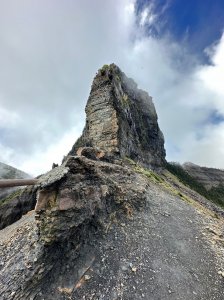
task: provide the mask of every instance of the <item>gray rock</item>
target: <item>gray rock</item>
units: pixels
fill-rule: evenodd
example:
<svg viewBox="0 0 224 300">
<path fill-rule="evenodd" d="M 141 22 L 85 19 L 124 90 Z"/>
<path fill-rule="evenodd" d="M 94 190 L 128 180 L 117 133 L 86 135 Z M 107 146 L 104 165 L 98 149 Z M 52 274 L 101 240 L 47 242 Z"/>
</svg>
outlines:
<svg viewBox="0 0 224 300">
<path fill-rule="evenodd" d="M 102 299 L 179 299 L 188 300 L 223 299 L 223 243 L 214 244 L 211 235 L 215 235 L 221 238 L 224 224 L 222 217 L 218 218 L 213 212 L 199 204 L 194 194 L 187 194 L 178 185 L 176 180 L 168 174 L 159 175 L 136 164 L 133 160 L 152 168 L 162 167 L 165 163 L 164 141 L 158 126 L 156 113 L 150 97 L 144 92 L 138 89 L 133 80 L 127 78 L 116 65 L 102 67 L 94 80 L 86 109 L 87 115 L 87 123 L 82 136 L 77 142 L 61 166 L 57 167 L 40 177 L 37 185 L 23 193 L 23 197 L 27 197 L 27 204 L 37 200 L 35 212 L 31 212 L 15 223 L 0 231 L 0 298 L 4 300 L 34 299 L 38 300 L 87 299 L 97 300 Z M 215 229 L 205 231 L 210 237 L 202 235 L 205 224 Z M 127 156 L 134 160 L 122 159 Z"/>
<path fill-rule="evenodd" d="M 163 135 L 159 128 L 157 120 L 157 116 L 152 99 L 145 91 L 138 89 L 136 83 L 125 75 L 115 64 L 111 64 L 100 69 L 94 79 L 88 101 L 86 107 L 86 124 L 82 135 L 77 141 L 68 155 L 75 155 L 79 147 L 95 147 L 114 154 L 120 157 L 128 157 L 148 167 L 155 168 L 164 166 L 165 162 L 165 157 L 164 140 Z"/>
<path fill-rule="evenodd" d="M 36 188 L 34 187 L 28 187 L 24 189 L 18 189 L 7 196 L 0 204 L 0 229 L 2 229 L 7 226 L 15 222 L 20 219 L 23 215 L 30 211 L 34 209 L 36 202 Z"/>
<path fill-rule="evenodd" d="M 89 222 L 93 219 L 106 230 L 110 214 L 115 210 L 121 209 L 129 215 L 130 215 L 135 207 L 139 208 L 144 206 L 144 197 L 146 182 L 128 168 L 106 162 L 91 160 L 83 156 L 70 156 L 58 169 L 60 172 L 55 173 L 55 168 L 47 174 L 47 178 L 51 178 L 51 183 L 45 185 L 41 185 L 38 191 L 36 209 L 36 217 L 40 235 L 40 239 L 44 244 L 49 245 L 55 242 L 62 242 L 69 239 L 80 226 Z M 64 174 L 59 178 L 54 175 L 59 173 Z M 133 181 L 137 185 L 132 185 Z"/>
</svg>

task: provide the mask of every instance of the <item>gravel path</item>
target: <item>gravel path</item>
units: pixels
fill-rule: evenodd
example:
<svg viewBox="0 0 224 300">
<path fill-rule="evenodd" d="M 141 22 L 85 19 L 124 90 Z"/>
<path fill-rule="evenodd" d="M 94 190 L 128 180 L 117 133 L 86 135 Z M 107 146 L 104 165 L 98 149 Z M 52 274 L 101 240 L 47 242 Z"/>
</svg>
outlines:
<svg viewBox="0 0 224 300">
<path fill-rule="evenodd" d="M 132 300 L 146 299 L 159 300 L 171 299 L 176 300 L 207 300 L 224 299 L 224 282 L 222 276 L 218 274 L 220 258 L 216 257 L 215 252 L 208 238 L 209 234 L 204 235 L 206 222 L 213 222 L 210 218 L 200 214 L 191 205 L 159 188 L 158 186 L 153 185 L 149 188 L 147 208 L 143 211 L 134 213 L 132 220 L 125 219 L 114 222 L 107 235 L 102 239 L 96 236 L 82 248 L 80 256 L 74 263 L 74 269 L 70 260 L 62 260 L 59 267 L 64 274 L 63 268 L 67 270 L 67 277 L 60 277 L 56 271 L 52 280 L 52 285 L 48 283 L 47 287 L 38 299 L 82 299 L 113 300 L 117 299 Z M 75 267 L 82 272 L 74 272 Z"/>
<path fill-rule="evenodd" d="M 20 219 L 16 222 L 8 226 L 1 230 L 0 231 L 0 243 L 2 243 L 6 241 L 16 234 L 18 229 L 30 223 L 32 223 L 34 222 L 34 218 L 35 212 L 33 211 L 31 211 L 25 215 Z"/>
<path fill-rule="evenodd" d="M 159 186 L 151 183 L 147 193 L 147 207 L 139 211 L 135 211 L 130 219 L 125 216 L 114 216 L 106 234 L 102 237 L 101 233 L 92 233 L 78 252 L 63 253 L 59 252 L 57 262 L 50 270 L 36 297 L 22 298 L 7 288 L 7 279 L 13 287 L 21 282 L 21 277 L 32 272 L 32 263 L 38 256 L 38 248 L 34 248 L 35 234 L 34 217 L 33 213 L 26 215 L 19 221 L 8 227 L 0 232 L 0 241 L 2 253 L 1 260 L 3 264 L 1 276 L 3 286 L 0 282 L 1 290 L 2 299 L 16 299 L 55 300 L 72 299 L 77 300 L 82 299 L 91 300 L 137 300 L 141 299 L 154 300 L 224 300 L 224 281 L 221 274 L 223 259 L 223 241 L 219 234 L 223 220 L 214 218 L 200 213 L 191 205 Z M 10 281 L 10 277 L 14 276 L 14 282 Z M 47 269 L 48 258 L 44 263 Z M 10 257 L 5 260 L 6 254 Z M 7 291 L 2 294 L 3 289 Z"/>
</svg>

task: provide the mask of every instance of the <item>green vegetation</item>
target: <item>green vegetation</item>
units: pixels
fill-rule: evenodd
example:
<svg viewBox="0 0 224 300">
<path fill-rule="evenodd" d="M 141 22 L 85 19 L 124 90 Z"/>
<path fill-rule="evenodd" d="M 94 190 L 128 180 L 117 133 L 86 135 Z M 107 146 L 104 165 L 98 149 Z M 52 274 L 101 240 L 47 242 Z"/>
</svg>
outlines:
<svg viewBox="0 0 224 300">
<path fill-rule="evenodd" d="M 117 73 L 115 77 L 117 81 L 121 81 L 120 76 L 119 78 L 119 74 L 118 76 Z"/>
<path fill-rule="evenodd" d="M 8 202 L 9 202 L 15 198 L 19 196 L 20 196 L 23 191 L 24 190 L 20 189 L 16 191 L 11 193 L 11 194 L 4 198 L 0 200 L 0 206 L 1 206 L 7 203 Z"/>
<path fill-rule="evenodd" d="M 213 198 L 213 201 L 219 205 L 224 208 L 224 186 L 220 184 L 220 185 L 216 187 L 212 187 L 209 191 L 208 194 L 209 192 L 209 199 L 212 200 Z"/>
<path fill-rule="evenodd" d="M 216 214 L 212 212 L 197 201 L 190 197 L 184 194 L 177 189 L 171 184 L 167 181 L 151 170 L 143 168 L 131 159 L 128 157 L 125 158 L 135 171 L 143 175 L 147 176 L 150 180 L 164 188 L 174 195 L 178 196 L 179 197 L 184 201 L 192 205 L 202 212 L 213 217 L 216 217 Z M 180 176 L 181 177 L 185 179 L 180 181 L 186 185 L 189 185 L 185 182 L 188 180 L 188 182 L 195 181 L 190 175 L 189 179 L 188 174 L 183 170 L 180 165 L 177 165 L 178 168 L 173 168 L 173 164 L 169 164 L 172 171 L 171 173 L 175 175 L 174 176 L 180 180 Z M 199 182 L 195 182 L 195 188 L 197 183 Z M 182 170 L 184 171 L 183 175 Z M 206 193 L 208 193 L 205 189 Z"/>
<path fill-rule="evenodd" d="M 109 65 L 105 64 L 100 70 L 102 76 L 104 76 L 105 75 L 107 70 L 109 69 Z"/>
<path fill-rule="evenodd" d="M 160 176 L 152 171 L 152 170 L 144 168 L 135 162 L 131 159 L 127 157 L 125 159 L 132 165 L 134 166 L 134 170 L 137 172 L 146 176 L 150 179 L 151 179 L 155 182 L 163 183 L 164 181 Z"/>
<path fill-rule="evenodd" d="M 122 97 L 122 105 L 124 108 L 129 106 L 129 99 L 127 94 L 124 94 Z"/>
<path fill-rule="evenodd" d="M 167 165 L 166 167 L 169 172 L 173 174 L 184 184 L 188 186 L 195 191 L 204 196 L 208 195 L 207 194 L 207 191 L 204 186 L 200 183 L 198 182 L 183 169 L 180 164 L 174 163 L 167 163 Z"/>
<path fill-rule="evenodd" d="M 179 164 L 175 163 L 167 163 L 166 167 L 168 171 L 177 177 L 183 184 L 188 186 L 193 190 L 197 192 L 209 200 L 220 206 L 224 208 L 224 186 L 222 185 L 221 185 L 217 187 L 213 187 L 212 189 L 208 190 L 200 183 L 187 173 Z"/>
</svg>

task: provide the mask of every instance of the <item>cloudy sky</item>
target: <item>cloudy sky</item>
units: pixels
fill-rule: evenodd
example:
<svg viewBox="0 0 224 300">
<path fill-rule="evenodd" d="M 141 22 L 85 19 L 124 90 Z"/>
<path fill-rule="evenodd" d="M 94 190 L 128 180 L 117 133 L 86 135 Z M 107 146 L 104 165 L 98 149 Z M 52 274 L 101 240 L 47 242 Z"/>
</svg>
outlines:
<svg viewBox="0 0 224 300">
<path fill-rule="evenodd" d="M 60 163 L 64 155 L 69 151 L 82 130 L 85 120 L 84 110 L 92 80 L 96 72 L 102 65 L 114 62 L 130 77 L 134 79 L 140 88 L 144 89 L 153 97 L 159 119 L 159 123 L 165 137 L 168 161 L 189 161 L 205 166 L 224 168 L 224 0 L 150 0 L 64 0 L 0 0 L 0 161 L 10 164 L 34 175 L 42 173 L 50 169 L 53 162 Z"/>
</svg>

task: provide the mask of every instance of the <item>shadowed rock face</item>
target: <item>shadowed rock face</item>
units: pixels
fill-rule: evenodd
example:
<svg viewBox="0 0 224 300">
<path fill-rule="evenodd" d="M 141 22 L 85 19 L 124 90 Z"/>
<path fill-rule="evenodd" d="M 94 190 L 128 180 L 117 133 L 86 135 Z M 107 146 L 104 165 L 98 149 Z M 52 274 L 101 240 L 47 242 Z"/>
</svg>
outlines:
<svg viewBox="0 0 224 300">
<path fill-rule="evenodd" d="M 7 226 L 15 222 L 20 219 L 23 215 L 30 211 L 34 209 L 36 202 L 36 188 L 34 187 L 27 187 L 24 189 L 20 189 L 14 192 L 7 197 L 5 202 L 1 203 L 0 208 L 0 229 L 2 229 Z"/>
<path fill-rule="evenodd" d="M 30 188 L 22 188 L 18 186 L 8 187 L 0 188 L 0 229 L 1 229 L 15 222 L 22 217 L 22 215 L 33 209 L 35 206 L 36 201 L 35 194 L 35 189 Z M 30 179 L 31 176 L 13 167 L 0 162 L 0 179 Z"/>
<path fill-rule="evenodd" d="M 157 116 L 152 99 L 147 93 L 137 88 L 136 83 L 131 79 L 127 78 L 125 74 L 115 65 L 111 64 L 100 69 L 94 79 L 88 101 L 86 107 L 86 124 L 82 135 L 77 141 L 68 155 L 75 155 L 79 147 L 97 147 L 105 151 L 121 157 L 127 156 L 134 160 L 139 162 L 148 167 L 162 167 L 165 163 L 165 159 L 164 140 L 163 135 L 159 128 L 157 120 Z"/>
</svg>

